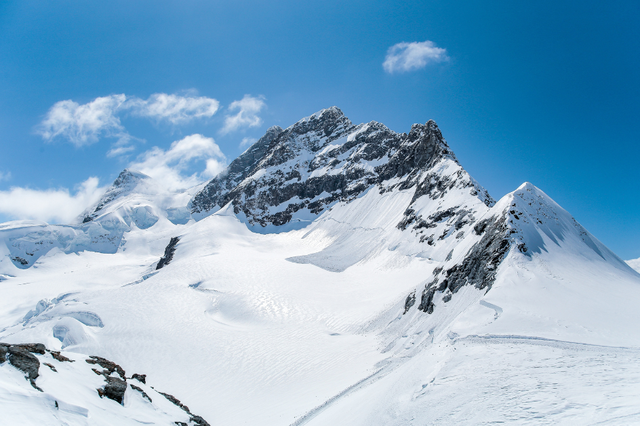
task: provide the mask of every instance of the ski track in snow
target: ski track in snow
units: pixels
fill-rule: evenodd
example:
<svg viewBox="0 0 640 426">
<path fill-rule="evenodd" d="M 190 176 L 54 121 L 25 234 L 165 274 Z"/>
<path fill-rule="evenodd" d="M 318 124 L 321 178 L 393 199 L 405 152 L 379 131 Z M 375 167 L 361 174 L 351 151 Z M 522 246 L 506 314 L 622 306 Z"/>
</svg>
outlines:
<svg viewBox="0 0 640 426">
<path fill-rule="evenodd" d="M 603 351 L 612 352 L 617 351 L 630 353 L 640 355 L 640 348 L 635 347 L 613 346 L 600 345 L 577 342 L 566 341 L 539 337 L 531 336 L 509 335 L 470 335 L 463 337 L 457 337 L 452 340 L 455 342 L 468 342 L 494 344 L 498 344 L 502 343 L 509 344 L 538 345 L 570 350 L 587 351 Z"/>
</svg>

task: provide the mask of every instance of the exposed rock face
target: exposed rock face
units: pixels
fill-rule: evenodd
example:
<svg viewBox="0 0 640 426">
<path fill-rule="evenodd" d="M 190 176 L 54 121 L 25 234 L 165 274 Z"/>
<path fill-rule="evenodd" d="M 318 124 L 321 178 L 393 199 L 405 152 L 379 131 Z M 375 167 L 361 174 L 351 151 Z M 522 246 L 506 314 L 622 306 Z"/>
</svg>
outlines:
<svg viewBox="0 0 640 426">
<path fill-rule="evenodd" d="M 39 375 L 39 370 L 40 362 L 35 356 L 26 350 L 16 346 L 10 346 L 8 349 L 8 359 L 11 364 L 12 365 L 25 373 L 27 377 L 35 387 L 35 380 Z"/>
<path fill-rule="evenodd" d="M 32 354 L 31 352 L 44 354 L 45 345 L 39 344 L 31 344 L 13 345 L 4 343 L 0 343 L 0 363 L 4 363 L 7 359 L 10 364 L 25 373 L 25 377 L 31 384 L 34 388 L 40 390 L 35 381 L 39 374 L 40 363 L 37 357 Z"/>
<path fill-rule="evenodd" d="M 24 344 L 14 345 L 21 349 L 25 350 L 29 352 L 36 353 L 44 355 L 46 350 L 46 348 L 43 344 L 39 343 L 35 344 L 33 343 L 29 343 L 31 344 Z"/>
<path fill-rule="evenodd" d="M 210 214 L 231 202 L 234 213 L 245 218 L 249 225 L 268 226 L 280 226 L 294 222 L 308 222 L 338 201 L 349 202 L 375 186 L 379 192 L 416 188 L 413 202 L 425 194 L 433 198 L 441 197 L 452 187 L 467 188 L 470 196 L 482 198 L 490 206 L 494 200 L 462 170 L 455 178 L 445 177 L 432 168 L 445 159 L 458 163 L 434 121 L 413 125 L 409 134 L 395 132 L 376 122 L 353 125 L 337 107 L 331 107 L 302 120 L 285 130 L 272 128 L 249 150 L 230 165 L 226 171 L 211 181 L 190 202 L 191 213 L 197 218 Z M 422 218 L 412 216 L 410 205 L 405 223 L 400 226 L 404 228 Z M 461 218 L 468 213 L 457 213 Z"/>
<path fill-rule="evenodd" d="M 446 302 L 465 285 L 471 285 L 479 289 L 490 289 L 495 280 L 497 269 L 512 245 L 510 238 L 511 231 L 507 228 L 507 219 L 504 215 L 498 218 L 493 217 L 479 223 L 473 228 L 477 233 L 483 235 L 479 242 L 473 245 L 461 262 L 445 270 L 438 268 L 434 271 L 434 279 L 424 288 L 418 309 L 429 314 L 433 313 L 434 307 L 433 299 L 437 291 L 445 294 L 442 301 Z"/>
<path fill-rule="evenodd" d="M 134 373 L 131 378 L 139 381 L 142 383 L 146 384 L 146 375 L 142 374 L 141 374 Z"/>
<path fill-rule="evenodd" d="M 57 351 L 50 351 L 51 354 L 53 358 L 61 362 L 76 362 L 66 357 L 59 352 Z"/>
<path fill-rule="evenodd" d="M 257 165 L 264 157 L 271 144 L 283 131 L 280 127 L 275 126 L 268 129 L 265 135 L 252 145 L 248 150 L 233 161 L 221 175 L 211 180 L 203 190 L 196 194 L 191 203 L 193 213 L 205 212 L 216 209 L 216 206 L 224 206 L 228 201 L 226 195 L 247 177 L 251 175 L 255 170 Z"/>
<path fill-rule="evenodd" d="M 172 395 L 166 393 L 158 392 L 162 395 L 168 400 L 185 411 L 190 417 L 190 421 L 194 424 L 198 426 L 210 426 L 208 422 L 205 421 L 202 417 L 192 414 L 187 406 L 183 404 L 176 398 Z M 181 423 L 176 423 L 179 424 Z"/>
<path fill-rule="evenodd" d="M 95 369 L 93 371 L 104 376 L 106 384 L 103 388 L 97 389 L 98 394 L 102 397 L 106 397 L 122 404 L 127 387 L 126 377 L 124 369 L 117 364 L 104 358 L 96 356 L 92 356 L 85 361 L 90 364 L 96 364 L 104 368 L 103 372 Z M 118 374 L 121 378 L 110 376 L 114 372 Z"/>
<path fill-rule="evenodd" d="M 96 364 L 106 369 L 102 373 L 108 376 L 109 375 L 115 372 L 124 380 L 126 379 L 126 374 L 123 368 L 117 364 L 104 358 L 96 356 L 92 356 L 85 361 L 90 364 Z"/>
<path fill-rule="evenodd" d="M 104 396 L 117 402 L 122 405 L 124 399 L 124 395 L 127 388 L 127 381 L 114 377 L 107 376 L 105 378 L 106 384 L 103 389 L 98 389 L 99 396 Z"/>
<path fill-rule="evenodd" d="M 176 248 L 176 246 L 180 239 L 179 237 L 172 237 L 164 252 L 164 256 L 160 259 L 155 269 L 158 270 L 169 264 L 173 258 Z"/>
</svg>

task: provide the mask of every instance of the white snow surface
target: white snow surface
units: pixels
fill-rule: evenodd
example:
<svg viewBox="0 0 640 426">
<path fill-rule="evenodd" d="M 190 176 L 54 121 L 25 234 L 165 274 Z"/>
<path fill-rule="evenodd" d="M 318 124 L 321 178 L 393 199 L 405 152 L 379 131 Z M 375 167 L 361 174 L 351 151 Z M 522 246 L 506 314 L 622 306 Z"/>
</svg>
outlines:
<svg viewBox="0 0 640 426">
<path fill-rule="evenodd" d="M 469 196 L 469 186 L 452 187 L 444 198 L 413 198 L 414 190 L 381 191 L 374 186 L 349 203 L 337 202 L 316 218 L 310 216 L 302 229 L 277 233 L 254 233 L 229 205 L 201 220 L 170 220 L 167 211 L 186 204 L 190 195 L 165 195 L 142 176 L 136 185 L 107 202 L 95 219 L 83 225 L 59 226 L 20 221 L 0 225 L 0 341 L 10 343 L 40 342 L 77 362 L 61 363 L 39 354 L 40 361 L 53 363 L 58 373 L 41 364 L 37 392 L 8 361 L 0 365 L 0 410 L 5 424 L 41 425 L 164 424 L 188 420 L 184 411 L 169 403 L 150 386 L 140 385 L 154 401 L 146 404 L 138 392 L 128 388 L 123 405 L 98 397 L 96 389 L 104 383 L 83 360 L 95 354 L 118 363 L 129 373 L 145 374 L 154 388 L 172 394 L 212 425 L 348 425 L 639 424 L 640 370 L 640 275 L 604 246 L 543 192 L 527 182 L 489 208 L 479 196 Z M 436 293 L 432 315 L 418 310 L 421 294 L 436 269 L 457 266 L 481 238 L 470 223 L 455 231 L 451 219 L 443 219 L 428 231 L 442 237 L 431 245 L 420 241 L 422 229 L 397 227 L 409 205 L 424 217 L 453 207 L 473 211 L 476 221 L 504 217 L 511 245 L 489 290 L 464 285 L 446 304 L 441 293 Z M 180 237 L 173 260 L 159 271 L 155 268 L 171 237 Z M 434 167 L 443 176 L 467 174 L 456 162 L 446 158 Z M 26 268 L 10 259 L 20 253 L 33 253 Z M 405 312 L 406 297 L 415 291 L 416 303 Z"/>
</svg>

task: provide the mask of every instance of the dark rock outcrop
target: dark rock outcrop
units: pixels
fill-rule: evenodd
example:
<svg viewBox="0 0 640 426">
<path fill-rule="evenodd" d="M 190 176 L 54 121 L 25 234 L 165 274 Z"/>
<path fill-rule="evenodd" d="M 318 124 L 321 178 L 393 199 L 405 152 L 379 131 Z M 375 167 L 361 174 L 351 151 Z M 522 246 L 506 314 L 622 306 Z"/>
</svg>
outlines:
<svg viewBox="0 0 640 426">
<path fill-rule="evenodd" d="M 100 366 L 105 369 L 102 371 L 95 369 L 92 370 L 97 374 L 103 375 L 106 383 L 104 387 L 96 390 L 101 397 L 106 397 L 122 404 L 127 387 L 126 374 L 123 368 L 114 362 L 98 356 L 92 356 L 85 361 L 89 364 L 95 364 Z M 121 378 L 110 376 L 114 372 L 118 374 Z"/>
<path fill-rule="evenodd" d="M 405 308 L 403 314 L 403 315 L 407 313 L 411 307 L 415 304 L 416 298 L 415 292 L 413 292 L 406 297 L 405 304 Z"/>
<path fill-rule="evenodd" d="M 429 314 L 433 313 L 435 306 L 433 300 L 436 292 L 444 293 L 443 302 L 447 302 L 464 286 L 471 285 L 478 289 L 490 289 L 495 280 L 498 267 L 507 254 L 512 244 L 510 237 L 512 231 L 507 226 L 507 216 L 489 218 L 480 222 L 474 227 L 475 232 L 484 236 L 470 248 L 462 261 L 447 269 L 437 268 L 434 272 L 434 279 L 424 287 L 418 309 Z"/>
<path fill-rule="evenodd" d="M 201 417 L 193 414 L 191 412 L 187 406 L 183 404 L 176 398 L 172 395 L 166 393 L 158 392 L 162 395 L 168 400 L 186 412 L 190 417 L 190 421 L 194 424 L 200 426 L 210 426 L 208 422 Z M 177 421 L 176 424 L 180 424 Z"/>
<path fill-rule="evenodd" d="M 180 239 L 179 237 L 172 237 L 169 243 L 165 249 L 163 257 L 159 261 L 156 267 L 156 270 L 162 269 L 162 268 L 170 263 L 173 258 L 174 254 L 175 254 L 176 246 Z"/>
<path fill-rule="evenodd" d="M 123 368 L 117 364 L 104 358 L 97 356 L 92 356 L 85 361 L 90 364 L 96 364 L 104 368 L 103 374 L 109 375 L 115 372 L 124 380 L 126 380 L 126 374 Z"/>
<path fill-rule="evenodd" d="M 6 362 L 6 357 L 8 350 L 9 345 L 7 344 L 0 343 L 0 364 Z"/>
<path fill-rule="evenodd" d="M 46 352 L 46 347 L 40 343 L 13 344 L 0 343 L 0 363 L 4 363 L 8 360 L 10 364 L 24 373 L 26 378 L 34 388 L 41 391 L 41 389 L 37 386 L 35 381 L 39 374 L 40 361 L 33 353 L 44 355 Z M 51 368 L 55 371 L 55 367 Z"/>
<path fill-rule="evenodd" d="M 205 188 L 197 194 L 191 202 L 192 210 L 195 213 L 212 210 L 217 206 L 222 206 L 228 203 L 228 199 L 227 194 L 246 178 L 251 175 L 255 171 L 258 164 L 264 157 L 272 143 L 283 131 L 279 126 L 273 126 L 267 130 L 264 136 L 255 143 L 246 151 L 231 163 L 223 173 L 210 181 Z"/>
<path fill-rule="evenodd" d="M 32 343 L 28 344 L 24 344 L 14 345 L 29 352 L 33 353 L 37 353 L 43 355 L 45 354 L 46 348 L 44 344 L 38 343 Z"/>
<path fill-rule="evenodd" d="M 49 351 L 53 358 L 61 362 L 76 362 L 62 355 L 61 354 L 60 352 L 56 351 Z"/>
<path fill-rule="evenodd" d="M 137 380 L 142 383 L 145 384 L 146 384 L 146 376 L 147 375 L 134 373 L 131 378 Z"/>
<path fill-rule="evenodd" d="M 39 375 L 39 371 L 40 363 L 37 357 L 30 352 L 19 345 L 12 345 L 7 348 L 8 353 L 7 358 L 11 365 L 24 372 L 26 377 L 34 388 L 41 390 L 36 384 L 35 380 Z"/>
<path fill-rule="evenodd" d="M 104 387 L 96 390 L 101 397 L 106 397 L 115 401 L 122 405 L 124 397 L 126 391 L 127 385 L 126 381 L 116 377 L 106 376 L 105 379 L 106 383 Z"/>
</svg>

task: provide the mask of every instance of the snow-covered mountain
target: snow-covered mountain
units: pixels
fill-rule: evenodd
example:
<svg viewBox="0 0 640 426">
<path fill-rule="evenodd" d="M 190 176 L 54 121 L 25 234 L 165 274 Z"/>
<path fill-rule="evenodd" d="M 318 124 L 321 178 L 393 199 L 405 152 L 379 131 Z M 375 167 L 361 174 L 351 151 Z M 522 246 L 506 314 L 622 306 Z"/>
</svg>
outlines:
<svg viewBox="0 0 640 426">
<path fill-rule="evenodd" d="M 176 396 L 211 425 L 392 424 L 627 424 L 640 422 L 636 407 L 640 389 L 640 310 L 640 275 L 604 246 L 540 189 L 527 182 L 497 202 L 462 168 L 435 122 L 414 125 L 408 133 L 397 134 L 378 122 L 354 125 L 334 106 L 306 118 L 285 129 L 274 127 L 208 184 L 180 193 L 168 193 L 148 176 L 126 169 L 99 201 L 70 226 L 15 222 L 0 225 L 0 287 L 6 296 L 0 300 L 0 341 L 10 344 L 41 343 L 49 349 L 33 356 L 54 366 L 30 383 L 10 359 L 0 364 L 2 404 L 19 404 L 10 414 L 22 424 L 103 424 L 106 417 L 134 422 L 196 422 L 199 418 L 146 387 L 115 373 L 88 376 L 82 360 L 97 356 L 148 377 L 149 383 Z M 105 379 L 125 389 L 121 403 L 102 397 Z M 57 352 L 78 362 L 59 366 L 48 358 Z"/>
<path fill-rule="evenodd" d="M 186 205 L 198 188 L 180 192 L 173 192 L 164 188 L 147 175 L 131 170 L 124 170 L 97 203 L 82 213 L 75 223 L 67 225 L 55 225 L 31 221 L 14 221 L 0 224 L 0 238 L 5 242 L 6 250 L 0 259 L 0 263 L 10 261 L 19 268 L 29 268 L 43 255 L 54 249 L 60 250 L 66 253 L 77 253 L 85 250 L 106 253 L 114 253 L 124 245 L 123 236 L 134 229 L 147 229 L 157 224 L 162 227 L 187 223 L 191 217 Z M 0 246 L 0 251 L 5 248 Z"/>
</svg>

